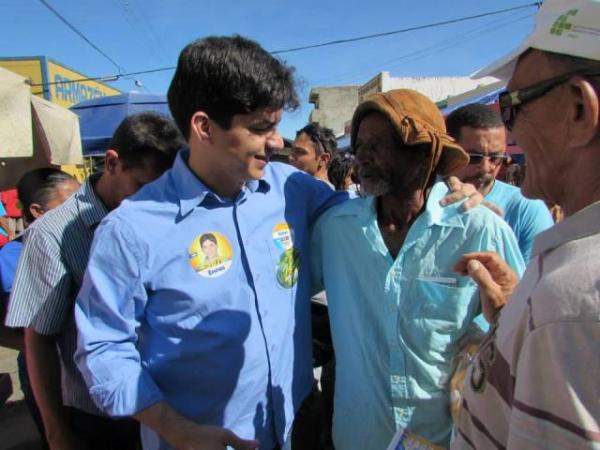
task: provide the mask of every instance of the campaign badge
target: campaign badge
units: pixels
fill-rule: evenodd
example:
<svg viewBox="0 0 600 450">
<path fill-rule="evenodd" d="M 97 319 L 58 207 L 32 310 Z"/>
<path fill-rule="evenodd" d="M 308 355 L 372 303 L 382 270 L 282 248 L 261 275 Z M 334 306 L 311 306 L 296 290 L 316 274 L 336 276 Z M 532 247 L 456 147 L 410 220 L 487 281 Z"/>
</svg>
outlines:
<svg viewBox="0 0 600 450">
<path fill-rule="evenodd" d="M 298 250 L 294 248 L 289 248 L 282 253 L 280 257 L 279 262 L 276 268 L 276 275 L 278 283 L 285 288 L 291 288 L 296 284 L 298 277 L 298 272 L 300 260 L 300 254 Z"/>
<path fill-rule="evenodd" d="M 285 288 L 291 288 L 296 284 L 298 276 L 299 260 L 299 251 L 293 247 L 294 237 L 293 230 L 286 221 L 275 225 L 272 231 L 272 236 L 275 247 L 281 252 L 276 268 L 276 277 L 279 284 Z"/>
<path fill-rule="evenodd" d="M 230 268 L 233 258 L 233 251 L 230 243 L 224 235 L 218 232 L 210 231 L 201 234 L 194 238 L 188 249 L 188 255 L 190 264 L 195 271 L 203 277 L 210 278 L 216 278 L 222 276 Z"/>
<path fill-rule="evenodd" d="M 278 224 L 273 228 L 272 233 L 273 241 L 275 245 L 280 251 L 285 252 L 293 247 L 293 230 L 287 223 L 283 222 Z"/>
</svg>

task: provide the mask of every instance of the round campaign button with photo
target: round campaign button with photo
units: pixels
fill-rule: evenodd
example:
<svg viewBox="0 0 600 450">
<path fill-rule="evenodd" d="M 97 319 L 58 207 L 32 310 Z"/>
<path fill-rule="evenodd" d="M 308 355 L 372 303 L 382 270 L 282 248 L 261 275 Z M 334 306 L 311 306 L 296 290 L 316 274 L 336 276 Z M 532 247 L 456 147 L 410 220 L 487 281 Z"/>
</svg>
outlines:
<svg viewBox="0 0 600 450">
<path fill-rule="evenodd" d="M 200 275 L 207 278 L 214 278 L 222 276 L 230 268 L 233 258 L 233 251 L 229 240 L 221 233 L 214 231 L 209 231 L 199 235 L 193 240 L 188 249 L 189 262 L 193 269 Z"/>
</svg>

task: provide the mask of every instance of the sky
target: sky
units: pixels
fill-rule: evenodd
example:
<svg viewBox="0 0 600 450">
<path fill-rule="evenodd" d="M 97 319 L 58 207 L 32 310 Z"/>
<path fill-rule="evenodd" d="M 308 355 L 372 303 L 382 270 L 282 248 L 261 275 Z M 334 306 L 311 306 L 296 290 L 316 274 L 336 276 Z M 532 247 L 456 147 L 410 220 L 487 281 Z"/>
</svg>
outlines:
<svg viewBox="0 0 600 450">
<path fill-rule="evenodd" d="M 272 51 L 385 32 L 461 18 L 533 3 L 533 0 L 362 0 L 302 0 L 294 2 L 282 0 L 45 0 L 109 58 L 102 55 L 61 21 L 40 0 L 0 0 L 0 57 L 43 55 L 89 76 L 102 76 L 134 72 L 175 66 L 180 51 L 188 42 L 205 36 L 239 34 L 255 40 L 268 50 Z M 361 41 L 281 54 L 277 55 L 296 69 L 302 106 L 298 111 L 285 113 L 279 129 L 284 136 L 293 137 L 296 131 L 307 123 L 312 106 L 308 102 L 310 88 L 364 83 L 382 71 L 390 71 L 392 76 L 466 76 L 515 48 L 532 29 L 536 7 L 524 9 L 432 28 Z M 166 93 L 174 70 L 167 70 L 150 74 L 142 74 L 106 83 L 122 91 Z"/>
</svg>

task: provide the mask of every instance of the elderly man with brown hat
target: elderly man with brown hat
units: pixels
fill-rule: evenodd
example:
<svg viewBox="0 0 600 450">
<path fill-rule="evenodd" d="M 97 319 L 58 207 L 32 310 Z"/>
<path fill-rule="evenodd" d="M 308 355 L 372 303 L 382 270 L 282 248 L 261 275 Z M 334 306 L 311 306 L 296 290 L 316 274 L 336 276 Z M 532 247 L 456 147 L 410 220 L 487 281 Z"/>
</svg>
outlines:
<svg viewBox="0 0 600 450">
<path fill-rule="evenodd" d="M 522 191 L 525 196 L 560 205 L 566 214 L 564 220 L 537 236 L 526 272 L 510 301 L 501 311 L 495 326 L 467 372 L 462 415 L 453 449 L 600 449 L 600 232 L 600 31 L 600 0 L 546 0 L 538 12 L 535 30 L 518 49 L 477 74 L 490 74 L 509 79 L 507 91 L 500 95 L 500 107 L 505 124 L 524 151 L 528 164 Z M 470 273 L 480 285 L 486 304 L 500 306 L 506 302 L 506 292 L 513 288 L 508 267 L 496 256 L 488 254 L 466 255 L 457 269 Z"/>
<path fill-rule="evenodd" d="M 459 204 L 441 207 L 439 202 L 449 190 L 438 178 L 468 163 L 468 156 L 446 133 L 443 116 L 428 98 L 412 90 L 396 90 L 374 95 L 358 106 L 352 121 L 352 145 L 356 150 L 360 180 L 368 196 L 348 201 L 329 210 L 316 223 L 312 238 L 313 283 L 326 289 L 337 365 L 336 374 L 333 439 L 336 450 L 380 450 L 386 447 L 398 429 L 405 429 L 437 445 L 448 446 L 451 437 L 450 394 L 447 385 L 451 370 L 451 361 L 461 338 L 467 334 L 481 311 L 477 285 L 467 277 L 456 276 L 452 269 L 459 256 L 470 251 L 491 250 L 501 254 L 518 273 L 523 269 L 523 262 L 514 234 L 505 222 L 488 209 L 480 206 L 466 213 Z"/>
</svg>

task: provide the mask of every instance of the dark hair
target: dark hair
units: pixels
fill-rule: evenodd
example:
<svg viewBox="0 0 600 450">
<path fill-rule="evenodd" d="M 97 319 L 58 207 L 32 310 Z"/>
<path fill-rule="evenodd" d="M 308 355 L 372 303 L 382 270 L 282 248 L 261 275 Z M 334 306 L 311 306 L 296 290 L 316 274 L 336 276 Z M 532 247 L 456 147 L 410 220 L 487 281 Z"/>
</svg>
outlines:
<svg viewBox="0 0 600 450">
<path fill-rule="evenodd" d="M 311 140 L 315 143 L 316 151 L 317 155 L 326 152 L 333 158 L 337 152 L 337 142 L 332 129 L 322 126 L 317 123 L 312 123 L 307 125 L 296 133 L 297 136 L 303 133 L 309 136 Z"/>
<path fill-rule="evenodd" d="M 129 116 L 122 121 L 110 140 L 109 147 L 117 152 L 124 168 L 128 169 L 145 167 L 149 165 L 158 172 L 162 172 L 172 166 L 178 149 L 185 145 L 185 141 L 171 119 L 153 112 L 145 112 Z"/>
<path fill-rule="evenodd" d="M 27 221 L 31 222 L 35 219 L 31 214 L 29 209 L 32 204 L 37 203 L 43 208 L 52 200 L 59 186 L 68 181 L 76 181 L 72 176 L 58 169 L 49 167 L 35 169 L 27 172 L 21 177 L 17 185 L 17 192 L 22 211 Z"/>
<path fill-rule="evenodd" d="M 464 126 L 476 129 L 484 129 L 505 127 L 499 114 L 492 110 L 490 107 L 483 104 L 473 103 L 459 108 L 448 115 L 446 119 L 446 125 L 448 134 L 457 140 L 460 139 L 460 129 Z"/>
<path fill-rule="evenodd" d="M 214 244 L 218 244 L 217 241 L 216 237 L 211 233 L 204 233 L 200 238 L 200 245 L 202 246 L 204 242 L 209 241 L 213 242 Z"/>
<path fill-rule="evenodd" d="M 185 138 L 189 138 L 191 117 L 198 111 L 203 111 L 222 128 L 229 129 L 233 115 L 250 113 L 262 108 L 278 108 L 297 109 L 299 103 L 295 89 L 294 70 L 264 50 L 258 43 L 237 35 L 230 37 L 209 37 L 192 42 L 183 49 L 179 56 L 177 68 L 168 91 L 168 103 L 174 119 Z"/>
<path fill-rule="evenodd" d="M 328 176 L 329 180 L 334 186 L 336 191 L 341 191 L 345 190 L 345 180 L 352 170 L 355 164 L 354 156 L 347 152 L 345 153 L 339 153 L 333 157 L 328 168 Z"/>
</svg>

